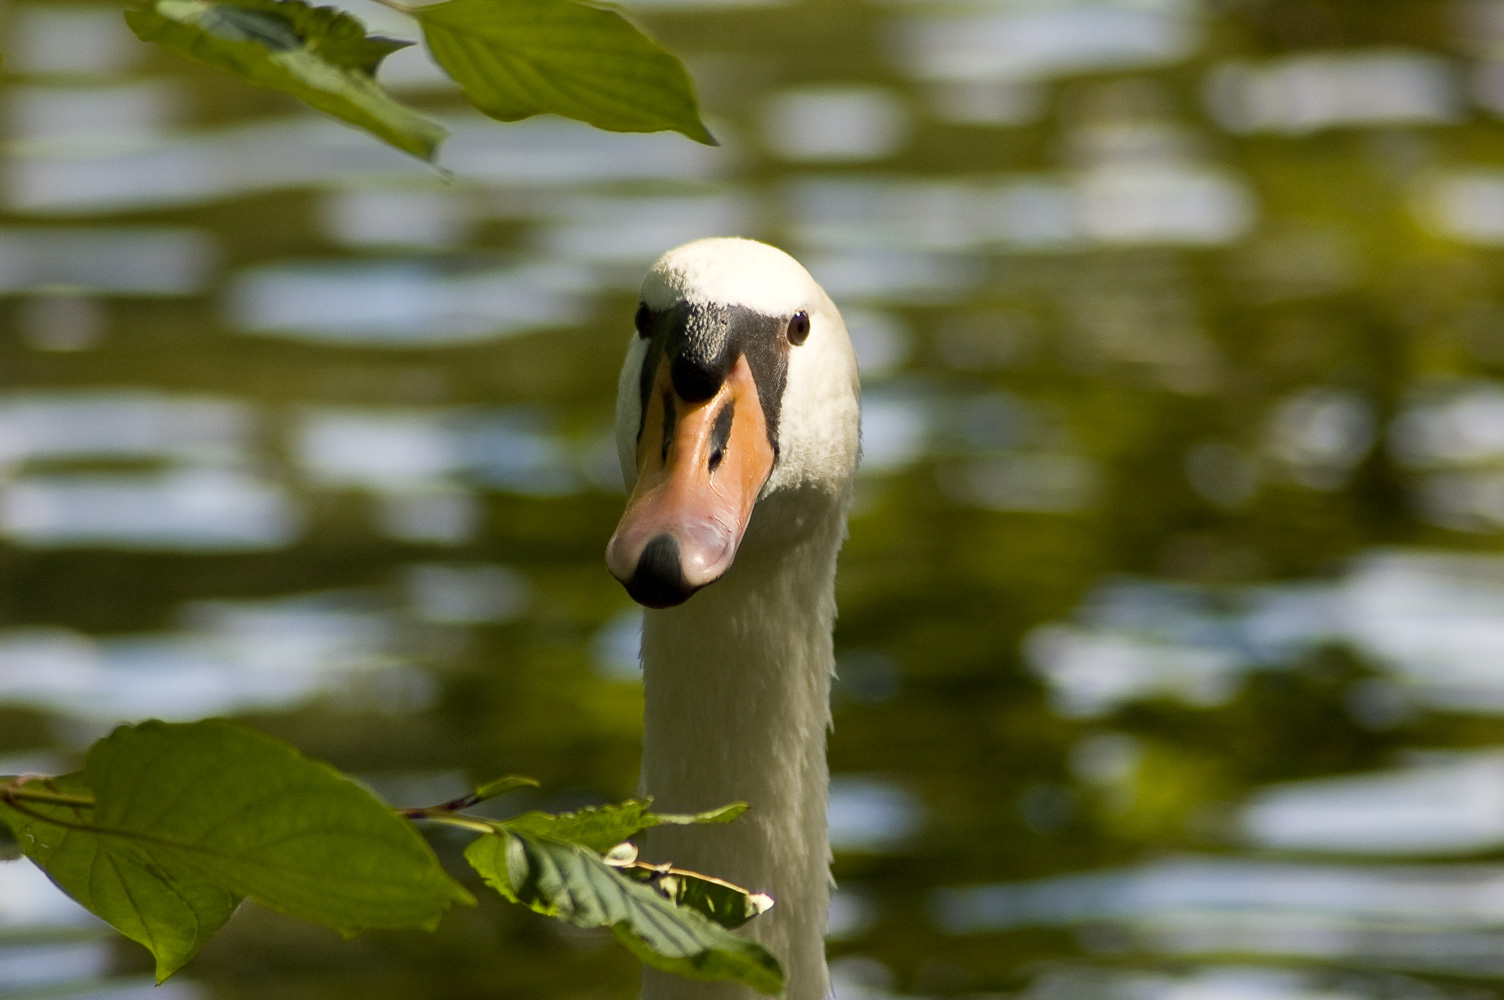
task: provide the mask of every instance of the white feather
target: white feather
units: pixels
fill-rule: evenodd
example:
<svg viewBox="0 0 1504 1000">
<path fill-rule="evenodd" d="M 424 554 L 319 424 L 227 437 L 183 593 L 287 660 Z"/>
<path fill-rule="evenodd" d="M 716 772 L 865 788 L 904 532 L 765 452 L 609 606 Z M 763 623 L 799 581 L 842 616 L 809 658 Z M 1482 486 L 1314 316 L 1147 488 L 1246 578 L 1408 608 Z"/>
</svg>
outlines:
<svg viewBox="0 0 1504 1000">
<path fill-rule="evenodd" d="M 741 305 L 772 315 L 789 315 L 825 294 L 795 258 L 766 244 L 741 238 L 707 238 L 688 243 L 665 253 L 651 268 L 642 286 L 642 298 L 653 310 L 668 308 L 680 301 L 699 304 Z"/>
</svg>

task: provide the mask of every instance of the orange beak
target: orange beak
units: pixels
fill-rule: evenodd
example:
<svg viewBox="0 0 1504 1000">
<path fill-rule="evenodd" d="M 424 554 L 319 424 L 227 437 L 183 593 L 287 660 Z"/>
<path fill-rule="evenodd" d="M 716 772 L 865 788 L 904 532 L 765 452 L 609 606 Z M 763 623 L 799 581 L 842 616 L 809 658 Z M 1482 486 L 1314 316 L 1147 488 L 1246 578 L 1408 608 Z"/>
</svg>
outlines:
<svg viewBox="0 0 1504 1000">
<path fill-rule="evenodd" d="M 668 358 L 661 360 L 645 410 L 637 450 L 637 480 L 620 523 L 607 547 L 607 567 L 637 602 L 654 609 L 679 605 L 699 589 L 719 579 L 732 564 L 760 491 L 771 473 L 775 457 L 757 387 L 746 357 L 739 357 L 725 381 L 709 400 L 687 404 L 673 389 Z"/>
</svg>

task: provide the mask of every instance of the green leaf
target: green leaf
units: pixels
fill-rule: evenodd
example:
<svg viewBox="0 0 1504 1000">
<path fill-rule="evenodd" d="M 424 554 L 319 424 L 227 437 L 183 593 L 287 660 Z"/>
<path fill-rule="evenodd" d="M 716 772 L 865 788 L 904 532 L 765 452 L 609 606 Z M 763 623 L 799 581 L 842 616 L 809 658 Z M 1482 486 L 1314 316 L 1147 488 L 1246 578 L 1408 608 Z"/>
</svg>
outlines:
<svg viewBox="0 0 1504 1000">
<path fill-rule="evenodd" d="M 683 825 L 730 822 L 744 813 L 747 807 L 745 803 L 736 803 L 697 814 L 658 814 L 647 811 L 652 799 L 646 799 L 588 808 L 576 812 L 556 815 L 538 812 L 524 813 L 501 824 L 508 829 L 582 844 L 600 853 L 648 828 L 661 825 Z"/>
<path fill-rule="evenodd" d="M 23 853 L 43 869 L 62 891 L 155 955 L 157 982 L 163 981 L 185 963 L 226 922 L 238 904 L 240 898 L 200 876 L 192 867 L 153 859 L 126 839 L 79 833 L 79 828 L 91 824 L 93 808 L 20 800 L 9 804 L 0 801 L 0 816 L 13 830 Z M 91 791 L 81 772 L 27 785 L 56 793 L 88 796 Z"/>
<path fill-rule="evenodd" d="M 435 60 L 461 85 L 470 101 L 485 114 L 504 121 L 515 121 L 540 113 L 556 113 L 609 131 L 640 132 L 674 130 L 709 146 L 717 143 L 700 120 L 690 78 L 680 62 L 614 11 L 575 0 L 449 0 L 414 10 Z"/>
<path fill-rule="evenodd" d="M 625 875 L 636 880 L 653 886 L 677 905 L 695 910 L 721 926 L 735 929 L 774 906 L 773 901 L 767 894 L 753 892 L 729 882 L 697 873 L 674 868 L 639 863 L 619 866 Z"/>
<path fill-rule="evenodd" d="M 373 79 L 378 65 L 388 53 L 412 43 L 368 36 L 358 20 L 332 8 L 313 7 L 298 0 L 155 0 L 124 12 L 130 28 L 144 41 L 157 42 L 180 54 L 233 74 L 253 84 L 283 91 L 318 109 L 340 118 L 413 155 L 430 161 L 447 131 L 396 100 Z"/>
<path fill-rule="evenodd" d="M 732 822 L 744 814 L 748 809 L 747 802 L 734 802 L 724 806 L 692 814 L 674 814 L 666 813 L 648 814 L 658 825 L 683 825 L 724 824 Z"/>
<path fill-rule="evenodd" d="M 14 831 L 0 818 L 0 862 L 15 860 L 23 856 Z M 15 780 L 17 776 L 10 776 L 0 775 L 0 786 Z M 4 809 L 4 802 L 0 799 L 0 809 Z"/>
<path fill-rule="evenodd" d="M 647 884 L 630 877 L 586 847 L 528 833 L 506 830 L 480 837 L 466 851 L 466 857 L 483 879 L 508 899 L 528 906 L 535 911 L 582 927 L 605 926 L 632 952 L 651 967 L 696 979 L 736 981 L 769 995 L 781 991 L 784 977 L 778 961 L 761 946 L 737 936 L 692 909 L 682 908 Z"/>
<path fill-rule="evenodd" d="M 16 830 L 23 850 L 67 893 L 157 956 L 159 977 L 179 967 L 227 917 L 238 897 L 249 897 L 279 911 L 318 922 L 348 935 L 373 927 L 434 927 L 449 904 L 474 900 L 442 871 L 430 848 L 413 827 L 362 786 L 276 740 L 230 723 L 210 721 L 183 725 L 154 722 L 119 729 L 90 749 L 83 771 L 45 784 L 53 793 L 94 795 L 93 807 L 40 802 L 13 795 L 0 808 L 0 817 Z M 101 865 L 108 866 L 109 891 L 101 892 L 96 881 Z"/>
<path fill-rule="evenodd" d="M 531 777 L 514 775 L 509 775 L 485 783 L 478 787 L 470 798 L 477 803 L 499 796 L 507 792 L 523 787 L 539 787 L 539 782 Z"/>
</svg>

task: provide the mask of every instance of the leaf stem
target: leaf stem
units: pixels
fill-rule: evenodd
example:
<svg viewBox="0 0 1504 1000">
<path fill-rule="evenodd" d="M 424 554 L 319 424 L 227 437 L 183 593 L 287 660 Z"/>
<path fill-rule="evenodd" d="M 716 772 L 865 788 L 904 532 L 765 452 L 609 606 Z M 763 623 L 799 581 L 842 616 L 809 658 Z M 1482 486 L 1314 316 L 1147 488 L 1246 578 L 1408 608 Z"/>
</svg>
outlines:
<svg viewBox="0 0 1504 1000">
<path fill-rule="evenodd" d="M 486 834 L 497 833 L 497 825 L 491 822 L 459 815 L 436 807 L 435 809 L 423 808 L 395 810 L 399 815 L 412 820 L 426 820 Z"/>
<path fill-rule="evenodd" d="M 85 807 L 92 807 L 96 804 L 93 796 L 81 796 L 55 792 L 40 788 L 30 788 L 24 779 L 0 784 L 0 799 L 9 802 L 23 800 L 55 804 Z"/>
<path fill-rule="evenodd" d="M 443 813 L 454 813 L 474 806 L 484 801 L 519 787 L 537 787 L 539 783 L 533 778 L 512 775 L 486 783 L 476 790 L 444 803 L 427 807 L 418 807 L 398 810 L 399 814 L 412 818 L 420 818 Z"/>
</svg>

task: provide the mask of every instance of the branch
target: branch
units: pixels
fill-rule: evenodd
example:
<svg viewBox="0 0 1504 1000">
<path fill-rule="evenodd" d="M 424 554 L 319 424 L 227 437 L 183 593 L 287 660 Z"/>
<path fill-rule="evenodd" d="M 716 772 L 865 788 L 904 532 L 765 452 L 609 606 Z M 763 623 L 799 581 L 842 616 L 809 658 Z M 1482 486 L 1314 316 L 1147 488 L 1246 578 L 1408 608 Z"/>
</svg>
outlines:
<svg viewBox="0 0 1504 1000">
<path fill-rule="evenodd" d="M 92 796 L 71 795 L 28 786 L 45 778 L 33 775 L 20 777 L 0 785 L 0 800 L 10 803 L 22 801 L 30 801 L 90 808 L 96 804 Z"/>
</svg>

